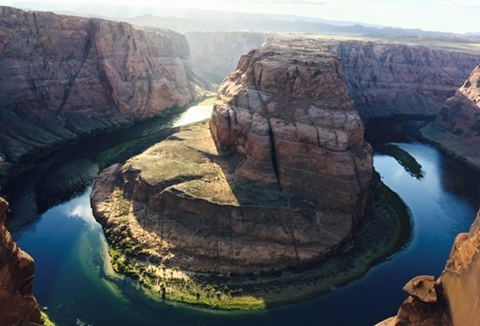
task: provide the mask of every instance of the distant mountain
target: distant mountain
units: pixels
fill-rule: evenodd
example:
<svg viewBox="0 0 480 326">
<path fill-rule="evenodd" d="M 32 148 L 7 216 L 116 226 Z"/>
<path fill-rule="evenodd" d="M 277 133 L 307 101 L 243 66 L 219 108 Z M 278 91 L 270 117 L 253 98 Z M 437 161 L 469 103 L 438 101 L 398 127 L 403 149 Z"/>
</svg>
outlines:
<svg viewBox="0 0 480 326">
<path fill-rule="evenodd" d="M 52 3 L 41 3 L 30 1 L 13 1 L 12 6 L 34 10 L 51 11 L 59 13 L 91 17 L 98 17 L 124 21 L 143 26 L 152 26 L 169 29 L 183 33 L 194 31 L 244 31 L 298 33 L 323 34 L 363 34 L 386 35 L 454 35 L 456 34 L 419 30 L 421 29 L 406 29 L 381 26 L 349 21 L 335 21 L 312 17 L 306 17 L 294 15 L 281 15 L 257 13 L 243 13 L 196 9 L 185 9 L 167 8 L 156 6 L 135 6 L 96 4 L 88 3 L 79 4 L 74 2 Z"/>
</svg>

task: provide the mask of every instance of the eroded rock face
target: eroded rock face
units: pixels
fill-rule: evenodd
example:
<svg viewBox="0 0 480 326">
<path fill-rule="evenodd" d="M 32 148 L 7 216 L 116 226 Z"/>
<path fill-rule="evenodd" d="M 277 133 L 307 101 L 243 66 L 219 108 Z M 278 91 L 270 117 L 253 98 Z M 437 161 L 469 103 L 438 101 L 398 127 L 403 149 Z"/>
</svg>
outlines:
<svg viewBox="0 0 480 326">
<path fill-rule="evenodd" d="M 152 253 L 165 264 L 193 271 L 246 273 L 279 270 L 292 266 L 299 267 L 319 260 L 337 248 L 353 231 L 356 221 L 362 215 L 372 175 L 372 155 L 370 145 L 363 140 L 363 125 L 354 109 L 343 81 L 339 61 L 318 47 L 303 49 L 275 47 L 254 51 L 242 57 L 236 71 L 221 85 L 219 99 L 215 104 L 210 123 L 186 128 L 121 165 L 113 166 L 101 173 L 94 186 L 91 197 L 94 214 L 113 239 L 123 232 L 140 248 Z"/>
<path fill-rule="evenodd" d="M 434 277 L 418 277 L 408 283 L 404 289 L 411 295 L 401 306 L 397 316 L 378 324 L 380 326 L 401 326 L 405 325 L 420 326 L 451 326 L 476 325 L 480 324 L 480 317 L 477 312 L 480 301 L 480 285 L 478 281 L 480 277 L 480 210 L 468 233 L 461 233 L 456 238 L 442 275 L 432 287 Z"/>
<path fill-rule="evenodd" d="M 238 153 L 240 159 L 235 172 L 236 181 L 304 197 L 317 205 L 355 211 L 358 217 L 362 214 L 367 192 L 372 176 L 372 150 L 363 138 L 363 126 L 359 116 L 354 109 L 343 80 L 339 60 L 319 46 L 301 50 L 302 44 L 294 51 L 289 43 L 289 50 L 277 47 L 256 50 L 242 57 L 236 70 L 220 86 L 220 103 L 215 104 L 210 125 L 213 137 L 218 147 Z"/>
<path fill-rule="evenodd" d="M 5 212 L 8 206 L 7 202 L 2 198 L 0 198 L 0 303 L 0 325 L 40 325 L 40 311 L 36 300 L 32 294 L 32 285 L 34 274 L 34 264 L 32 258 L 26 253 L 21 250 L 12 239 L 9 232 L 5 229 L 4 222 L 6 217 Z"/>
<path fill-rule="evenodd" d="M 411 46 L 399 44 L 385 44 L 374 42 L 345 41 L 339 43 L 333 48 L 341 60 L 346 82 L 351 96 L 355 103 L 355 107 L 364 120 L 376 117 L 407 114 L 420 115 L 436 115 L 442 107 L 445 100 L 454 94 L 457 89 L 464 82 L 465 78 L 478 63 L 480 59 L 480 55 L 460 52 L 432 49 L 420 46 Z"/>
<path fill-rule="evenodd" d="M 455 96 L 448 99 L 438 116 L 435 122 L 440 126 L 457 135 L 467 137 L 480 136 L 480 67 L 473 70 L 468 78 L 463 85 L 456 91 Z"/>
<path fill-rule="evenodd" d="M 109 128 L 152 116 L 169 107 L 186 105 L 203 93 L 205 85 L 192 69 L 188 44 L 185 37 L 170 31 L 154 29 L 141 29 L 126 23 L 59 15 L 46 12 L 29 12 L 7 7 L 0 7 L 0 114 L 0 156 L 11 162 L 17 161 L 24 155 L 38 149 L 48 147 L 83 134 Z"/>
</svg>

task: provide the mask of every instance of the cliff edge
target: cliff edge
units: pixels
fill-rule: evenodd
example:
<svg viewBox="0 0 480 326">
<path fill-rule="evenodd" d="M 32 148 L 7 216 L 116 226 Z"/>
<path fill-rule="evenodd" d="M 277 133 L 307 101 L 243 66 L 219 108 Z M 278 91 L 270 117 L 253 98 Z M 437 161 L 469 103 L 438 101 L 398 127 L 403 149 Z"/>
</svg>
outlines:
<svg viewBox="0 0 480 326">
<path fill-rule="evenodd" d="M 476 67 L 461 87 L 456 91 L 455 95 L 446 101 L 435 121 L 420 129 L 421 136 L 449 154 L 479 170 L 480 170 L 480 67 Z"/>
<path fill-rule="evenodd" d="M 432 276 L 420 276 L 415 278 L 403 288 L 410 295 L 399 309 L 397 316 L 391 318 L 376 325 L 379 326 L 401 326 L 405 325 L 416 326 L 457 326 L 480 325 L 480 317 L 478 310 L 480 287 L 478 280 L 480 276 L 480 210 L 468 233 L 461 233 L 456 238 L 445 267 L 440 278 L 435 282 Z"/>
<path fill-rule="evenodd" d="M 0 303 L 0 325 L 40 325 L 40 312 L 38 304 L 32 293 L 32 285 L 34 274 L 34 263 L 31 257 L 20 249 L 12 239 L 4 224 L 6 217 L 5 212 L 8 207 L 8 203 L 2 198 L 0 198 Z"/>
</svg>

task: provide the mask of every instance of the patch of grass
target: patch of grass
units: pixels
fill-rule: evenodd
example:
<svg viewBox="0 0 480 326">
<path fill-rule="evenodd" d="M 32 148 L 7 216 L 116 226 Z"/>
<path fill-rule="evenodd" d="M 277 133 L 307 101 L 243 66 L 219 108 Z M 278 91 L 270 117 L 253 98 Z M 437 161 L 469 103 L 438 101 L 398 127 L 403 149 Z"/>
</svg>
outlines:
<svg viewBox="0 0 480 326">
<path fill-rule="evenodd" d="M 42 325 L 47 326 L 55 326 L 55 324 L 51 321 L 46 313 L 42 312 L 41 313 L 41 318 L 40 320 Z"/>
</svg>

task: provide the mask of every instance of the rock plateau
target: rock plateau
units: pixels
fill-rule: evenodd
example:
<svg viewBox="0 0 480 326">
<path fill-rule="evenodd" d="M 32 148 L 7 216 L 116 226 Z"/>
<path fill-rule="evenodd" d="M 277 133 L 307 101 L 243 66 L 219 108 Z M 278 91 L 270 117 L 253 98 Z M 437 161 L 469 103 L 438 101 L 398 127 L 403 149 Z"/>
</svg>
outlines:
<svg viewBox="0 0 480 326">
<path fill-rule="evenodd" d="M 310 47 L 300 44 L 296 47 L 284 45 L 259 49 L 241 57 L 237 68 L 223 83 L 209 123 L 188 127 L 121 165 L 115 165 L 103 171 L 95 183 L 91 196 L 95 216 L 108 232 L 110 241 L 123 232 L 133 244 L 136 251 L 149 252 L 151 257 L 156 256 L 166 265 L 192 271 L 246 273 L 279 270 L 289 267 L 299 267 L 319 260 L 334 250 L 351 235 L 357 222 L 362 216 L 372 177 L 372 149 L 363 139 L 363 124 L 351 101 L 343 79 L 339 60 L 320 46 Z"/>
<path fill-rule="evenodd" d="M 166 108 L 184 106 L 201 96 L 207 84 L 193 72 L 188 44 L 185 36 L 166 30 L 137 28 L 127 23 L 60 15 L 47 12 L 30 12 L 8 7 L 0 7 L 0 110 L 0 155 L 8 162 L 18 162 L 27 155 L 40 151 L 76 138 L 81 135 L 103 130 L 153 116 Z"/>
<path fill-rule="evenodd" d="M 32 325 L 40 325 L 40 311 L 36 300 L 32 294 L 32 285 L 34 274 L 34 263 L 31 257 L 20 249 L 12 239 L 4 224 L 6 217 L 5 213 L 8 207 L 7 201 L 0 197 L 0 303 L 0 325 Z"/>
</svg>

